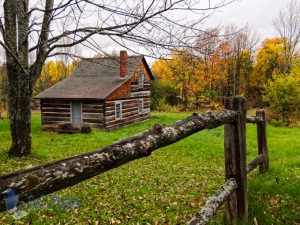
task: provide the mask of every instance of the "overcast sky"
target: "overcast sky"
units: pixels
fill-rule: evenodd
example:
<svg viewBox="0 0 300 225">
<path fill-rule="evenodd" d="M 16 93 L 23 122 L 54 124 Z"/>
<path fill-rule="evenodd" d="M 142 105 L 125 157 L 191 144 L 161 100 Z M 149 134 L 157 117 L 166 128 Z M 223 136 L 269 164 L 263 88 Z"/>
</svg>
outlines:
<svg viewBox="0 0 300 225">
<path fill-rule="evenodd" d="M 219 10 L 213 14 L 208 18 L 204 24 L 204 27 L 211 28 L 220 25 L 234 24 L 241 28 L 247 25 L 251 28 L 253 32 L 256 32 L 259 39 L 258 45 L 266 38 L 271 38 L 277 35 L 272 25 L 274 18 L 276 18 L 278 14 L 280 9 L 285 8 L 289 1 L 290 0 L 238 0 Z M 111 45 L 106 49 L 109 51 L 120 51 L 120 46 Z M 139 50 L 143 55 L 143 46 Z M 153 58 L 148 60 L 153 61 Z M 92 55 L 93 53 L 89 53 Z"/>
<path fill-rule="evenodd" d="M 236 1 L 220 9 L 209 17 L 204 24 L 204 28 L 212 28 L 221 25 L 234 24 L 241 28 L 247 25 L 251 28 L 253 32 L 256 32 L 259 38 L 259 43 L 266 38 L 271 38 L 277 35 L 274 29 L 272 24 L 273 20 L 278 16 L 279 10 L 285 8 L 290 0 L 236 0 Z M 104 44 L 103 49 L 108 52 L 114 51 L 118 51 L 122 49 L 122 47 L 118 46 L 114 43 L 109 42 L 105 45 L 105 38 L 101 37 L 100 42 Z M 94 56 L 96 53 L 83 48 L 82 51 L 83 55 L 90 57 Z M 138 51 L 143 54 L 143 46 L 138 46 L 139 50 Z M 219 0 L 211 0 L 212 2 L 217 1 L 221 1 Z M 202 2 L 206 3 L 205 0 Z"/>
<path fill-rule="evenodd" d="M 212 15 L 210 19 L 207 22 L 207 26 L 213 26 L 219 24 L 224 24 L 233 23 L 241 27 L 246 25 L 246 24 L 259 34 L 260 41 L 266 38 L 270 38 L 276 36 L 276 33 L 273 28 L 272 23 L 273 19 L 277 16 L 280 9 L 285 8 L 289 0 L 241 0 L 233 3 L 227 6 L 218 12 Z"/>
</svg>

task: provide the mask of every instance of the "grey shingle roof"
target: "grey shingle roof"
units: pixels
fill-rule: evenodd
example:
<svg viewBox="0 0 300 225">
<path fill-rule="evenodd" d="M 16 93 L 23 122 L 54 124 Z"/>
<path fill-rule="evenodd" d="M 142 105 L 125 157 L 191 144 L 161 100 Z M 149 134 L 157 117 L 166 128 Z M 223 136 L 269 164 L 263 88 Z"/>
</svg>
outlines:
<svg viewBox="0 0 300 225">
<path fill-rule="evenodd" d="M 105 58 L 97 58 L 85 59 L 82 61 L 74 72 L 73 75 L 58 83 L 37 95 L 36 98 L 51 98 L 74 99 L 105 99 L 106 97 L 132 77 L 133 73 L 137 66 L 142 62 L 143 56 L 128 56 L 128 75 L 125 79 L 120 79 L 119 74 L 119 57 Z"/>
</svg>

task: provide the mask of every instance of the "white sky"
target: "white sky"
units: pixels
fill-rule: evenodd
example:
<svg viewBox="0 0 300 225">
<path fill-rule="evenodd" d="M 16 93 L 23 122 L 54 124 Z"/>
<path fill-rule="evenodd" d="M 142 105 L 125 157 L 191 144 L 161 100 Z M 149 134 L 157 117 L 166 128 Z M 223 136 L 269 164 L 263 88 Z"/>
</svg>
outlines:
<svg viewBox="0 0 300 225">
<path fill-rule="evenodd" d="M 271 38 L 276 36 L 276 32 L 273 28 L 272 23 L 273 19 L 277 17 L 280 9 L 285 8 L 289 1 L 290 0 L 241 0 L 233 3 L 229 5 L 212 15 L 210 19 L 207 22 L 207 27 L 212 26 L 220 24 L 224 24 L 223 25 L 232 23 L 237 25 L 238 27 L 242 27 L 248 24 L 248 25 L 253 31 L 257 33 L 261 41 L 266 38 Z"/>
<path fill-rule="evenodd" d="M 211 15 L 207 20 L 204 25 L 204 27 L 211 28 L 220 25 L 234 24 L 241 28 L 247 25 L 252 29 L 252 31 L 257 33 L 259 38 L 259 43 L 266 38 L 271 38 L 276 36 L 276 32 L 273 28 L 272 23 L 273 19 L 277 17 L 280 9 L 285 8 L 289 1 L 290 0 L 238 0 L 223 8 Z M 104 50 L 108 52 L 114 51 L 118 51 L 123 48 L 110 42 L 106 43 L 105 38 L 100 40 L 102 41 Z M 87 49 L 82 49 L 83 55 L 87 56 L 91 56 L 95 55 L 95 52 L 91 52 Z M 139 52 L 143 54 L 143 46 L 138 46 L 140 47 Z"/>
<path fill-rule="evenodd" d="M 207 20 L 204 24 L 204 27 L 210 28 L 220 25 L 234 24 L 241 28 L 245 27 L 247 25 L 251 28 L 253 32 L 257 33 L 259 40 L 258 45 L 266 38 L 272 38 L 277 35 L 273 27 L 273 20 L 278 16 L 279 10 L 285 8 L 289 1 L 290 0 L 237 0 L 237 1 L 219 10 L 213 14 Z M 123 48 L 113 45 L 107 45 L 107 51 L 111 51 L 113 50 L 118 51 Z M 141 47 L 139 52 L 143 53 L 143 47 Z M 148 61 L 153 61 L 153 59 L 149 58 Z"/>
</svg>

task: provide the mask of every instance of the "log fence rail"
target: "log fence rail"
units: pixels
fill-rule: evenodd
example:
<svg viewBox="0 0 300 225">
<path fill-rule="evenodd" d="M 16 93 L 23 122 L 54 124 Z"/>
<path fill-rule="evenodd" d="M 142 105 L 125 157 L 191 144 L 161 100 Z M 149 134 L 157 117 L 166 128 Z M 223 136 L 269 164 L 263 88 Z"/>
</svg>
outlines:
<svg viewBox="0 0 300 225">
<path fill-rule="evenodd" d="M 33 196 L 32 200 L 54 192 L 71 186 L 136 159 L 148 156 L 155 150 L 179 141 L 193 134 L 205 129 L 212 129 L 224 125 L 225 178 L 225 182 L 214 196 L 210 197 L 203 208 L 187 223 L 190 225 L 200 225 L 207 224 L 211 219 L 219 208 L 225 203 L 226 220 L 228 224 L 235 224 L 240 222 L 247 221 L 248 213 L 247 186 L 247 174 L 258 166 L 261 173 L 267 172 L 269 169 L 268 148 L 267 144 L 266 121 L 264 111 L 256 111 L 256 117 L 246 117 L 246 102 L 244 98 L 240 97 L 233 97 L 225 99 L 225 109 L 215 112 L 210 112 L 202 114 L 195 114 L 185 119 L 168 126 L 163 127 L 159 125 L 155 125 L 146 132 L 125 139 L 117 142 L 102 149 L 65 159 L 28 169 L 6 174 L 0 175 L 0 212 L 7 210 L 5 202 L 7 190 L 12 190 L 18 194 L 19 201 L 28 201 L 27 195 Z M 246 158 L 246 122 L 252 123 L 256 123 L 257 128 L 258 156 L 247 165 Z"/>
</svg>

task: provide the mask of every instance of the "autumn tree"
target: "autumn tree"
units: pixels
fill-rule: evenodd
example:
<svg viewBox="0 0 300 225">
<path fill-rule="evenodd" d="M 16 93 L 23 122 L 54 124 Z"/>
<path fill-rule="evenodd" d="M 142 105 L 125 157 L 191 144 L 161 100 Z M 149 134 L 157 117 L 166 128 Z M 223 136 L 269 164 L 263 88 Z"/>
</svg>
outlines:
<svg viewBox="0 0 300 225">
<path fill-rule="evenodd" d="M 211 44 L 205 45 L 204 51 L 200 48 L 201 52 L 205 52 L 205 54 L 202 53 L 201 62 L 202 62 L 200 67 L 203 72 L 204 70 L 204 76 L 206 83 L 206 90 L 209 90 L 209 97 L 213 100 L 218 96 L 227 96 L 244 94 L 248 96 L 248 88 L 250 81 L 250 75 L 252 70 L 254 51 L 257 40 L 257 38 L 249 28 L 239 29 L 234 25 L 230 25 L 225 27 L 224 31 L 214 29 L 213 35 L 209 36 L 210 32 L 207 32 L 207 42 L 211 41 Z M 203 43 L 203 37 L 200 37 L 197 44 Z"/>
<path fill-rule="evenodd" d="M 274 38 L 272 39 L 268 39 L 264 40 L 261 47 L 257 49 L 256 58 L 251 79 L 250 89 L 251 88 L 256 96 L 254 100 L 256 103 L 260 103 L 264 100 L 262 98 L 265 86 L 266 86 L 268 81 L 273 80 L 273 73 L 280 73 L 284 72 L 285 68 L 284 57 L 284 40 L 281 38 Z"/>
<path fill-rule="evenodd" d="M 192 54 L 186 50 L 174 50 L 171 55 L 171 59 L 167 59 L 161 60 L 154 62 L 152 68 L 155 74 L 160 78 L 166 82 L 170 83 L 173 87 L 179 90 L 181 101 L 182 99 L 183 108 L 184 110 L 188 109 L 189 105 L 189 101 L 191 97 L 201 90 L 201 80 L 197 76 L 196 72 L 197 64 L 197 58 Z"/>
<path fill-rule="evenodd" d="M 234 25 L 230 25 L 225 28 L 225 39 L 222 44 L 227 45 L 226 50 L 226 60 L 228 64 L 226 73 L 227 87 L 226 96 L 233 96 L 241 94 L 243 89 L 243 85 L 242 79 L 246 85 L 245 89 L 246 91 L 249 82 L 249 78 L 252 71 L 251 68 L 253 60 L 253 56 L 255 47 L 257 43 L 257 38 L 255 34 L 251 30 L 247 28 L 240 30 Z"/>
<path fill-rule="evenodd" d="M 219 102 L 222 96 L 240 95 L 241 94 L 249 95 L 248 91 L 250 84 L 250 79 L 253 67 L 254 51 L 257 40 L 255 36 L 250 30 L 245 28 L 240 30 L 234 25 L 226 27 L 225 31 L 221 31 L 219 28 L 209 29 L 197 37 L 196 45 L 192 51 L 181 51 L 179 55 L 177 51 L 174 51 L 170 60 L 160 61 L 154 63 L 153 68 L 161 77 L 164 81 L 169 83 L 180 90 L 181 95 L 183 102 L 183 107 L 186 108 L 192 103 L 196 106 L 200 105 L 203 100 L 206 104 L 215 101 Z"/>
<path fill-rule="evenodd" d="M 45 64 L 42 69 L 41 74 L 34 87 L 34 93 L 37 94 L 45 90 L 60 81 L 70 76 L 76 67 L 78 63 L 77 61 L 70 62 L 70 63 L 66 65 L 63 61 L 57 61 L 51 60 L 46 63 Z"/>
<path fill-rule="evenodd" d="M 214 98 L 215 94 L 216 87 L 219 83 L 220 78 L 220 74 L 217 67 L 217 63 L 216 51 L 220 43 L 220 28 L 213 28 L 211 29 L 207 29 L 201 34 L 197 37 L 196 50 L 195 54 L 200 58 L 200 63 L 198 66 L 198 73 L 200 73 L 203 78 L 203 81 L 205 81 L 205 95 L 210 98 Z"/>
<path fill-rule="evenodd" d="M 201 32 L 201 25 L 207 14 L 231 2 L 231 1 L 218 0 L 213 4 L 209 1 L 205 3 L 198 1 L 170 0 L 154 0 L 150 1 L 140 0 L 135 1 L 115 0 L 62 0 L 56 1 L 52 0 L 38 1 L 18 0 L 3 0 L 4 21 L 0 20 L 0 32 L 2 36 L 0 44 L 6 51 L 6 64 L 8 80 L 8 99 L 12 144 L 9 150 L 9 155 L 18 156 L 29 155 L 31 148 L 31 110 L 30 105 L 34 86 L 42 71 L 43 65 L 47 58 L 64 53 L 60 52 L 61 48 L 74 46 L 80 44 L 93 50 L 100 51 L 106 45 L 101 42 L 110 41 L 136 52 L 136 44 L 140 44 L 144 47 L 171 49 L 173 47 L 190 46 L 192 37 Z M 72 41 L 66 43 L 61 43 L 62 38 L 67 38 Z M 33 61 L 29 64 L 29 53 L 34 55 Z"/>
</svg>

